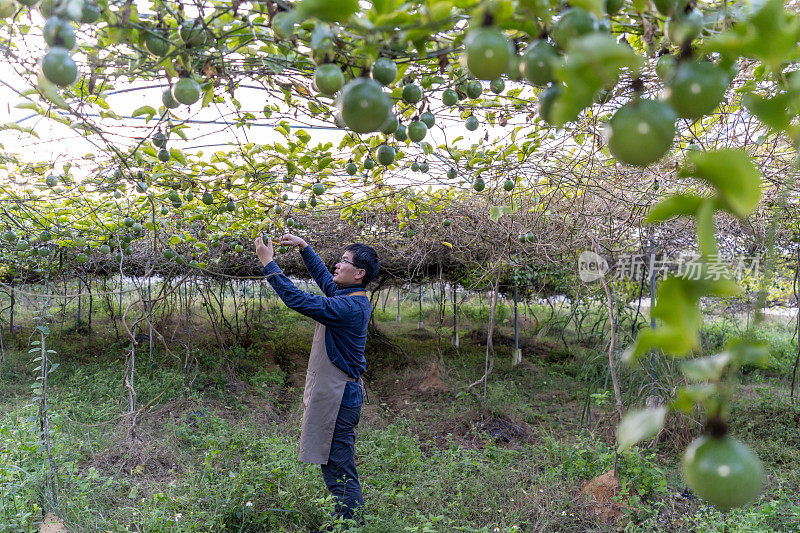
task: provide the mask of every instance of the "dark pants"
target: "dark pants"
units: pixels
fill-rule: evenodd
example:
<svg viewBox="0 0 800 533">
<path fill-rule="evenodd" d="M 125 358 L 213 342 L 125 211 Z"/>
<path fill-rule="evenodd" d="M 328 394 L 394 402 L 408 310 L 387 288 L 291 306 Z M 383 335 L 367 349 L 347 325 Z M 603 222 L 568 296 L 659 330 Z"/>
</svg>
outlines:
<svg viewBox="0 0 800 533">
<path fill-rule="evenodd" d="M 361 410 L 361 406 L 352 408 L 341 406 L 338 414 L 333 436 L 328 463 L 321 466 L 323 477 L 328 489 L 337 498 L 336 511 L 336 516 L 347 519 L 354 518 L 361 519 L 357 512 L 364 504 L 361 488 L 355 466 L 355 436 L 354 429 L 359 423 Z"/>
</svg>

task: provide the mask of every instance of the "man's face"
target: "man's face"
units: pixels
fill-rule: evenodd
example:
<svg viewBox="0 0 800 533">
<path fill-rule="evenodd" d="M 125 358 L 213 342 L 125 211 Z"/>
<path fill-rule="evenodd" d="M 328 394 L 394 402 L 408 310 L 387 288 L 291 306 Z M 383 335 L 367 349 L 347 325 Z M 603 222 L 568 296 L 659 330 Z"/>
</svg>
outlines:
<svg viewBox="0 0 800 533">
<path fill-rule="evenodd" d="M 333 280 L 337 285 L 342 286 L 357 284 L 361 283 L 366 272 L 364 269 L 358 268 L 353 264 L 353 251 L 345 251 L 340 260 L 335 266 L 333 276 Z"/>
</svg>

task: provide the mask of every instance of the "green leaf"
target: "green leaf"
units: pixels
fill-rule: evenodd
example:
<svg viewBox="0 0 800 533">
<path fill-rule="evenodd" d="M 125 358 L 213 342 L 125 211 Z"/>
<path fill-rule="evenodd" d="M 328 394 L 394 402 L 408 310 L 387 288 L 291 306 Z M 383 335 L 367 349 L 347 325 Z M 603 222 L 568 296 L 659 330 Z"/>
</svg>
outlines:
<svg viewBox="0 0 800 533">
<path fill-rule="evenodd" d="M 770 361 L 771 356 L 765 343 L 759 341 L 755 342 L 751 340 L 741 339 L 733 339 L 728 344 L 728 352 L 730 353 L 731 359 L 739 365 L 766 366 Z"/>
<path fill-rule="evenodd" d="M 490 211 L 489 217 L 493 222 L 497 222 L 503 215 L 509 214 L 513 212 L 511 207 L 507 206 L 491 206 Z"/>
<path fill-rule="evenodd" d="M 725 149 L 709 152 L 692 152 L 687 157 L 689 164 L 680 171 L 682 176 L 696 176 L 710 184 L 716 189 L 722 208 L 741 218 L 748 216 L 757 205 L 761 195 L 761 175 L 748 155 L 744 150 L 732 149 Z"/>
<path fill-rule="evenodd" d="M 153 116 L 158 112 L 152 106 L 146 105 L 141 107 L 140 107 L 133 111 L 131 115 L 132 117 L 136 117 L 142 115 L 148 115 L 147 121 L 153 118 Z"/>
<path fill-rule="evenodd" d="M 696 195 L 688 194 L 677 194 L 671 196 L 651 207 L 644 223 L 651 224 L 666 221 L 676 216 L 695 216 L 699 208 L 707 199 Z"/>
<path fill-rule="evenodd" d="M 49 327 L 45 325 L 46 326 L 37 326 L 37 330 L 39 330 L 43 335 L 48 336 L 50 333 Z"/>
<path fill-rule="evenodd" d="M 691 415 L 694 410 L 695 403 L 699 402 L 704 403 L 718 390 L 716 384 L 693 384 L 678 389 L 675 400 L 671 403 L 670 408 L 675 410 L 679 410 Z"/>
<path fill-rule="evenodd" d="M 214 96 L 213 85 L 212 83 L 208 83 L 204 89 L 203 99 L 202 101 L 201 108 L 207 107 L 213 100 Z"/>
<path fill-rule="evenodd" d="M 596 15 L 601 18 L 605 16 L 604 1 L 602 0 L 570 0 L 569 5 L 575 7 L 579 7 Z"/>
<path fill-rule="evenodd" d="M 702 254 L 709 258 L 717 255 L 718 251 L 715 235 L 714 219 L 715 207 L 713 198 L 701 203 L 696 214 L 696 226 L 698 238 L 698 244 Z"/>
<path fill-rule="evenodd" d="M 169 151 L 171 156 L 174 160 L 178 161 L 184 165 L 187 165 L 187 161 L 184 154 L 183 153 L 180 149 L 176 148 L 170 148 Z"/>
<path fill-rule="evenodd" d="M 769 127 L 778 130 L 784 130 L 791 122 L 793 115 L 790 111 L 792 105 L 797 99 L 797 95 L 786 93 L 782 93 L 770 98 L 766 98 L 754 93 L 748 93 L 743 98 L 743 103 L 748 109 L 752 113 L 757 116 L 759 120 Z"/>
<path fill-rule="evenodd" d="M 697 358 L 685 361 L 681 364 L 680 368 L 685 377 L 691 381 L 715 381 L 719 380 L 731 359 L 730 354 L 725 351 L 715 355 Z"/>
<path fill-rule="evenodd" d="M 626 68 L 632 72 L 639 71 L 643 61 L 629 46 L 619 44 L 612 36 L 599 33 L 593 33 L 571 41 L 563 64 L 555 69 L 556 75 L 565 87 L 561 94 L 554 102 L 552 112 L 553 123 L 560 125 L 575 120 L 581 111 L 592 104 L 595 94 L 604 87 L 615 84 L 619 77 L 621 68 Z"/>
<path fill-rule="evenodd" d="M 618 450 L 622 452 L 628 449 L 635 444 L 641 441 L 655 436 L 664 426 L 665 417 L 668 411 L 667 407 L 662 407 L 628 411 L 617 427 L 617 436 Z"/>
</svg>

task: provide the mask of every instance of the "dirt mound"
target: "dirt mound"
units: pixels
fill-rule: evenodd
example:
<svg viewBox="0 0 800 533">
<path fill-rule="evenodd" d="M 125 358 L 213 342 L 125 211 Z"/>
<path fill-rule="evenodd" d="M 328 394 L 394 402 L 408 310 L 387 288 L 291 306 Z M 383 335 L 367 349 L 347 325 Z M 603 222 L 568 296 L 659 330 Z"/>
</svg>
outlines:
<svg viewBox="0 0 800 533">
<path fill-rule="evenodd" d="M 474 344 L 481 345 L 485 345 L 489 336 L 485 329 L 474 329 L 467 334 L 467 339 Z M 514 346 L 514 338 L 504 334 L 495 329 L 492 336 L 492 339 L 495 346 Z"/>
<path fill-rule="evenodd" d="M 64 524 L 62 520 L 55 515 L 48 512 L 40 526 L 39 533 L 68 533 L 68 530 Z"/>
<path fill-rule="evenodd" d="M 421 392 L 444 391 L 449 391 L 449 388 L 443 380 L 441 370 L 435 361 L 431 363 L 428 373 L 425 377 L 416 388 Z"/>
<path fill-rule="evenodd" d="M 615 522 L 620 518 L 622 511 L 626 506 L 622 503 L 614 501 L 614 497 L 619 493 L 621 486 L 619 478 L 615 476 L 613 470 L 601 475 L 586 483 L 581 489 L 581 493 L 591 500 L 593 510 L 596 516 L 601 520 L 607 523 L 611 523 Z"/>
</svg>

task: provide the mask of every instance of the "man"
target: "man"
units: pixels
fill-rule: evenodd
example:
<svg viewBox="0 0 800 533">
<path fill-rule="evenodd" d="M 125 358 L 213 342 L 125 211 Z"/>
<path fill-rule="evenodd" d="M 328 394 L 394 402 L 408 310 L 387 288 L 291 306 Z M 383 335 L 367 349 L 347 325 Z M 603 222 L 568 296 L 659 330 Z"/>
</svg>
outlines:
<svg viewBox="0 0 800 533">
<path fill-rule="evenodd" d="M 301 291 L 285 276 L 275 262 L 271 238 L 265 246 L 261 237 L 255 239 L 255 250 L 269 282 L 286 306 L 317 321 L 308 367 L 303 398 L 304 408 L 299 457 L 301 461 L 320 465 L 327 488 L 337 498 L 336 517 L 361 520 L 359 510 L 364 504 L 362 493 L 355 466 L 354 429 L 359 422 L 364 393 L 361 377 L 366 368 L 364 352 L 371 306 L 364 289 L 379 271 L 380 263 L 375 250 L 363 244 L 352 244 L 346 247 L 332 275 L 319 257 L 302 238 L 287 233 L 281 238 L 280 245 L 298 246 L 305 265 L 325 296 L 318 296 Z"/>
</svg>

